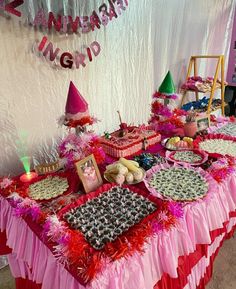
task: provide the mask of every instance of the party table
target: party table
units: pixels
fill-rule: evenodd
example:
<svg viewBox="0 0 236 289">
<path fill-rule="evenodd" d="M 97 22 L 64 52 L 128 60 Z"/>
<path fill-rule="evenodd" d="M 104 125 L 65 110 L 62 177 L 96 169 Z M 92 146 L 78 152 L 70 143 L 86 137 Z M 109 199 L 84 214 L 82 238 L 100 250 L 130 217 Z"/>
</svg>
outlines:
<svg viewBox="0 0 236 289">
<path fill-rule="evenodd" d="M 177 226 L 168 231 L 163 231 L 149 239 L 145 246 L 143 254 L 137 253 L 128 258 L 124 258 L 107 264 L 105 268 L 86 286 L 81 285 L 73 274 L 66 269 L 64 265 L 57 260 L 53 254 L 54 248 L 44 243 L 40 230 L 31 219 L 17 217 L 7 198 L 0 196 L 0 208 L 1 254 L 8 254 L 9 265 L 13 276 L 16 280 L 16 289 L 23 288 L 62 289 L 66 288 L 75 289 L 149 289 L 153 288 L 157 289 L 204 288 L 211 277 L 214 260 L 225 239 L 230 238 L 234 231 L 236 224 L 236 174 L 232 173 L 220 183 L 215 183 L 207 197 L 184 205 L 184 216 L 179 221 Z M 146 189 L 141 183 L 140 188 Z"/>
</svg>

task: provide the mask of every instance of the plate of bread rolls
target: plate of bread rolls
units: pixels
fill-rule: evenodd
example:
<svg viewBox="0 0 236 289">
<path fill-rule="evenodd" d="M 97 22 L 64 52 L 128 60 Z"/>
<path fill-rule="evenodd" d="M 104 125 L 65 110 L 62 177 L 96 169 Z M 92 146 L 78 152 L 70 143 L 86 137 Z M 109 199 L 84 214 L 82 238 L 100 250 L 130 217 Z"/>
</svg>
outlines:
<svg viewBox="0 0 236 289">
<path fill-rule="evenodd" d="M 107 166 L 106 165 L 106 170 L 104 173 L 104 177 L 108 182 L 115 183 L 119 185 L 126 184 L 136 184 L 142 182 L 145 176 L 145 170 L 139 166 L 138 162 L 132 160 L 128 160 L 124 158 L 120 158 L 118 161 Z"/>
</svg>

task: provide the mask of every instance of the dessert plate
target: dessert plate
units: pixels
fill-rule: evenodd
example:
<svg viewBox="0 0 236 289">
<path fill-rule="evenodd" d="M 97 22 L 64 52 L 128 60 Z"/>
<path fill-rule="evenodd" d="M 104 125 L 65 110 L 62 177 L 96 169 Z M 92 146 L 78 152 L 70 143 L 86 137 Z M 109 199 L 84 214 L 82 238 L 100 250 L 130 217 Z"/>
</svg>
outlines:
<svg viewBox="0 0 236 289">
<path fill-rule="evenodd" d="M 196 149 L 190 150 L 192 149 L 185 149 L 187 150 L 170 151 L 166 151 L 166 159 L 169 161 L 174 162 L 180 164 L 189 164 L 193 166 L 197 166 L 202 164 L 206 162 L 208 159 L 208 154 L 203 151 L 201 151 Z"/>
<path fill-rule="evenodd" d="M 184 150 L 188 149 L 192 149 L 192 147 L 185 148 L 170 146 L 172 147 L 168 146 L 168 143 L 171 138 L 166 138 L 164 139 L 163 139 L 161 143 L 163 147 L 167 149 L 167 150 L 174 151 Z"/>
<path fill-rule="evenodd" d="M 128 183 L 125 181 L 124 184 L 130 185 L 134 185 L 142 182 L 146 175 L 146 171 L 144 169 L 140 167 L 140 170 L 142 170 L 143 176 L 143 178 L 139 181 L 135 181 Z M 104 174 L 104 179 L 110 183 L 114 183 L 114 180 L 113 179 L 109 177 L 109 175 Z"/>
</svg>

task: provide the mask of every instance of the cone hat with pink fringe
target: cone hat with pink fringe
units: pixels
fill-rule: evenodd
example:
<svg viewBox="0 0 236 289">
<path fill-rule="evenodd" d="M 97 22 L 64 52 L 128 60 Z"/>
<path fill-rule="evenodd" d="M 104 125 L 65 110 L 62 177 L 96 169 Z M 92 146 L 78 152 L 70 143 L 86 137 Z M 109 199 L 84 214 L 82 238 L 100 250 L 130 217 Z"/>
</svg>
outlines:
<svg viewBox="0 0 236 289">
<path fill-rule="evenodd" d="M 81 94 L 75 86 L 71 80 L 70 84 L 67 99 L 66 105 L 65 109 L 66 125 L 72 127 L 89 125 L 93 124 L 93 117 L 92 119 L 89 113 L 88 104 Z"/>
</svg>

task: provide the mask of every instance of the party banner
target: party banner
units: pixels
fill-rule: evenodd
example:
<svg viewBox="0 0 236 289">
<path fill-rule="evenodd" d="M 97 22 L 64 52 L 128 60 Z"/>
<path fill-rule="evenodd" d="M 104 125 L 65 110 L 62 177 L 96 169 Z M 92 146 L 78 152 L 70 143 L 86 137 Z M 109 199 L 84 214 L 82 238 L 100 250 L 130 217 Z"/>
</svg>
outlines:
<svg viewBox="0 0 236 289">
<path fill-rule="evenodd" d="M 79 36 L 82 34 L 88 33 L 107 25 L 114 19 L 115 19 L 125 11 L 128 5 L 128 0 L 108 0 L 108 3 L 104 3 L 99 6 L 97 11 L 93 10 L 90 16 L 77 16 L 73 18 L 71 15 L 64 15 L 58 14 L 56 15 L 51 11 L 47 13 L 44 9 L 39 9 L 34 18 L 32 23 L 34 27 L 50 31 L 54 30 L 55 32 L 68 34 L 75 33 Z M 86 67 L 87 63 L 93 61 L 93 59 L 99 55 L 101 51 L 101 46 L 97 41 L 93 41 L 90 45 L 83 45 L 84 51 L 80 52 L 62 51 L 59 47 L 55 47 L 52 42 L 49 41 L 48 37 L 44 35 L 38 45 L 38 51 L 44 57 L 52 62 L 59 58 L 61 67 L 70 69 L 74 68 L 78 69 L 81 67 Z M 25 4 L 24 0 L 15 0 L 8 3 L 4 0 L 0 0 L 0 9 L 1 9 L 8 13 L 22 18 L 22 13 L 17 8 Z"/>
</svg>

